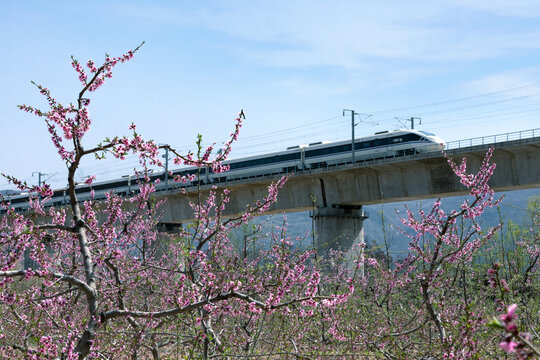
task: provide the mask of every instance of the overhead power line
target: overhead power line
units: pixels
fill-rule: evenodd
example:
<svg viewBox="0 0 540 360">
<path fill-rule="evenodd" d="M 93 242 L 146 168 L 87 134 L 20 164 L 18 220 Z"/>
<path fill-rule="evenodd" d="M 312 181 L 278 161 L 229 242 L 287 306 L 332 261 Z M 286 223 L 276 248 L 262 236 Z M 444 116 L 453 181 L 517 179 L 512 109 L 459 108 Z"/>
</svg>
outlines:
<svg viewBox="0 0 540 360">
<path fill-rule="evenodd" d="M 437 102 L 416 105 L 403 107 L 386 109 L 374 111 L 370 111 L 370 113 L 375 114 L 387 112 L 400 111 L 408 110 L 413 109 L 440 105 L 469 100 L 503 93 L 532 87 L 540 85 L 540 81 L 539 83 L 535 83 L 521 86 L 517 87 L 510 88 L 497 91 L 485 93 L 467 97 L 463 97 L 449 100 L 445 100 Z"/>
<path fill-rule="evenodd" d="M 416 105 L 383 109 L 371 112 L 374 116 L 373 120 L 380 124 L 389 127 L 394 123 L 396 116 L 409 118 L 421 115 L 423 124 L 431 126 L 434 131 L 455 126 L 456 122 L 471 125 L 520 119 L 531 118 L 536 112 L 540 113 L 539 101 L 533 101 L 535 97 L 540 98 L 539 92 L 517 96 L 512 96 L 511 92 L 529 89 L 535 91 L 540 83 L 534 83 L 476 95 Z M 233 148 L 233 156 L 238 157 L 252 155 L 264 152 L 284 150 L 288 146 L 302 144 L 322 140 L 334 141 L 343 140 L 350 136 L 350 122 L 345 121 L 341 115 L 312 121 L 304 121 L 299 125 L 248 136 L 241 136 L 238 143 Z M 107 160 L 82 166 L 78 175 L 95 174 L 102 179 L 128 173 L 139 166 L 137 155 L 129 155 L 126 160 L 120 163 Z M 194 145 L 175 146 L 180 151 L 194 150 Z M 372 124 L 362 123 L 355 127 L 365 129 L 372 127 Z M 47 179 L 47 182 L 56 183 L 63 186 L 62 180 Z M 414 110 L 412 114 L 398 114 L 400 112 Z M 4 180 L 0 187 L 9 186 Z M 213 142 L 207 142 L 202 146 L 210 146 Z M 31 182 L 36 179 L 22 179 Z M 506 93 L 507 97 L 497 96 Z M 470 102 L 478 99 L 483 101 Z M 216 142 L 218 147 L 222 142 Z M 375 117 L 386 116 L 381 119 Z"/>
</svg>

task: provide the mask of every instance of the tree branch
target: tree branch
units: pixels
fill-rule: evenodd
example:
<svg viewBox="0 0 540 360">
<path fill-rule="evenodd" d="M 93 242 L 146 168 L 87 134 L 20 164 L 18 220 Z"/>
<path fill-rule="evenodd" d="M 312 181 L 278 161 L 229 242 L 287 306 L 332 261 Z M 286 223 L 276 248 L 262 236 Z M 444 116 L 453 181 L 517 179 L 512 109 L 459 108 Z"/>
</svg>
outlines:
<svg viewBox="0 0 540 360">
<path fill-rule="evenodd" d="M 73 233 L 77 233 L 77 231 L 74 227 L 70 227 L 62 225 L 54 224 L 45 224 L 43 225 L 35 225 L 34 228 L 38 230 L 60 230 L 69 232 Z"/>
<path fill-rule="evenodd" d="M 94 290 L 90 287 L 83 281 L 73 276 L 68 275 L 61 273 L 54 272 L 50 273 L 46 273 L 42 275 L 34 274 L 34 275 L 39 277 L 46 278 L 47 276 L 51 276 L 61 281 L 64 281 L 79 288 L 88 295 L 95 296 Z M 0 276 L 8 278 L 15 277 L 23 277 L 27 275 L 27 270 L 12 270 L 8 271 L 0 271 Z"/>
<path fill-rule="evenodd" d="M 122 317 L 131 316 L 137 318 L 161 318 L 190 312 L 207 305 L 233 298 L 237 298 L 246 302 L 254 303 L 258 307 L 266 311 L 276 310 L 290 305 L 312 299 L 315 300 L 331 299 L 331 297 L 320 296 L 306 297 L 296 299 L 283 303 L 268 306 L 262 302 L 255 299 L 245 294 L 229 291 L 231 292 L 222 293 L 210 298 L 181 307 L 155 312 L 148 312 L 132 310 L 114 310 L 103 313 L 100 314 L 101 321 L 104 322 L 111 319 Z"/>
</svg>

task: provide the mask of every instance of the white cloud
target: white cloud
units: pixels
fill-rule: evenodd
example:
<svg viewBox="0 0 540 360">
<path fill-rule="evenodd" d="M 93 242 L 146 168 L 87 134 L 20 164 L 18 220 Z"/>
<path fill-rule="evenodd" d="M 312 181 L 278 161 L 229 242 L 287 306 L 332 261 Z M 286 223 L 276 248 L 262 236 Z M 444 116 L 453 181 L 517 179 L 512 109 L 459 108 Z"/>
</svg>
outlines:
<svg viewBox="0 0 540 360">
<path fill-rule="evenodd" d="M 515 96 L 527 96 L 540 92 L 540 67 L 527 68 L 501 72 L 482 77 L 465 83 L 459 86 L 461 94 L 468 94 L 472 96 L 480 94 L 492 93 L 496 93 L 500 92 L 500 96 L 504 97 Z"/>
<path fill-rule="evenodd" d="M 482 5 L 473 6 L 461 1 L 438 2 L 428 5 L 422 1 L 409 1 L 405 2 L 381 1 L 368 4 L 359 2 L 340 1 L 248 2 L 228 2 L 229 7 L 222 6 L 218 11 L 207 9 L 199 14 L 200 24 L 246 42 L 242 54 L 267 65 L 288 67 L 307 66 L 334 66 L 353 69 L 365 66 L 366 62 L 376 62 L 388 60 L 400 60 L 424 63 L 441 62 L 459 62 L 490 58 L 512 53 L 516 51 L 539 48 L 540 26 L 531 24 L 518 30 L 508 31 L 508 27 L 501 27 L 491 18 L 494 10 Z M 497 8 L 502 14 L 510 2 L 499 1 Z M 474 14 L 470 13 L 471 8 L 477 10 Z M 511 16 L 516 10 L 505 14 Z"/>
<path fill-rule="evenodd" d="M 324 72 L 326 67 L 343 70 L 343 76 L 332 82 L 314 78 L 307 79 L 298 73 L 286 87 L 294 93 L 302 89 L 331 87 L 319 93 L 339 93 L 345 91 L 343 85 L 344 79 L 351 79 L 345 89 L 386 88 L 451 71 L 467 64 L 487 60 L 504 61 L 510 65 L 515 57 L 540 48 L 540 23 L 529 21 L 529 17 L 540 16 L 540 1 L 492 0 L 442 0 L 429 2 L 418 0 L 399 1 L 383 0 L 372 2 L 340 0 L 330 1 L 303 0 L 289 1 L 255 1 L 251 0 L 223 1 L 216 0 L 204 3 L 183 3 L 179 6 L 147 5 L 130 5 L 114 6 L 119 15 L 172 25 L 206 30 L 195 34 L 203 37 L 193 41 L 200 41 L 252 63 L 254 67 L 260 66 L 274 68 L 302 69 L 318 68 Z"/>
<path fill-rule="evenodd" d="M 510 31 L 511 26 L 501 26 L 494 15 L 506 18 L 529 16 L 540 16 L 540 1 L 475 0 L 409 1 L 398 1 L 382 0 L 377 2 L 300 0 L 296 1 L 214 1 L 202 7 L 186 5 L 182 8 L 164 8 L 157 5 L 147 6 L 115 6 L 117 12 L 121 15 L 186 26 L 207 28 L 239 41 L 240 54 L 262 64 L 280 67 L 331 66 L 353 69 L 363 67 L 369 62 L 374 63 L 390 60 L 413 61 L 419 63 L 474 61 L 504 55 L 523 50 L 540 48 L 540 24 L 526 24 Z"/>
<path fill-rule="evenodd" d="M 449 0 L 449 3 L 458 6 L 466 8 L 470 10 L 475 10 L 490 13 L 504 17 L 513 16 L 527 18 L 535 18 L 540 17 L 540 2 L 536 0 L 473 0 L 475 1 L 467 0 Z"/>
</svg>

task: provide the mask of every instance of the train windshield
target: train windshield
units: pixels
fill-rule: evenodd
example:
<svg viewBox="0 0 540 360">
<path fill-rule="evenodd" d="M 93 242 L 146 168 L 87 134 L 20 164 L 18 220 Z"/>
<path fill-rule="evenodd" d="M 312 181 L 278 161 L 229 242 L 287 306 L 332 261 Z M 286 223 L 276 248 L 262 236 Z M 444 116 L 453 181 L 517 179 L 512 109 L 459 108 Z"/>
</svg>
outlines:
<svg viewBox="0 0 540 360">
<path fill-rule="evenodd" d="M 430 132 L 420 130 L 419 132 L 425 135 L 430 136 L 434 136 L 436 135 Z"/>
</svg>

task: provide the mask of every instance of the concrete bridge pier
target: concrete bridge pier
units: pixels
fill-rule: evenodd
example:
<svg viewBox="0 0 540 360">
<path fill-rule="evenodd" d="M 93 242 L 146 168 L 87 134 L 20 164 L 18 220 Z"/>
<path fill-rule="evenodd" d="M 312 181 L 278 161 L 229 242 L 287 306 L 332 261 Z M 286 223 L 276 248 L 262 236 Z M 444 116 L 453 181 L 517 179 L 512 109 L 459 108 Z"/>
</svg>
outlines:
<svg viewBox="0 0 540 360">
<path fill-rule="evenodd" d="M 311 212 L 311 217 L 315 220 L 317 253 L 321 256 L 327 256 L 330 250 L 338 250 L 346 252 L 345 258 L 349 266 L 356 266 L 353 261 L 358 260 L 363 260 L 364 256 L 364 236 L 363 221 L 368 218 L 367 213 L 365 213 L 360 205 L 331 205 L 333 206 L 321 207 Z M 364 268 L 362 265 L 359 269 L 361 278 L 364 276 Z"/>
<path fill-rule="evenodd" d="M 157 224 L 157 229 L 159 233 L 173 234 L 178 232 L 183 226 L 182 223 L 167 223 L 161 222 Z"/>
</svg>

